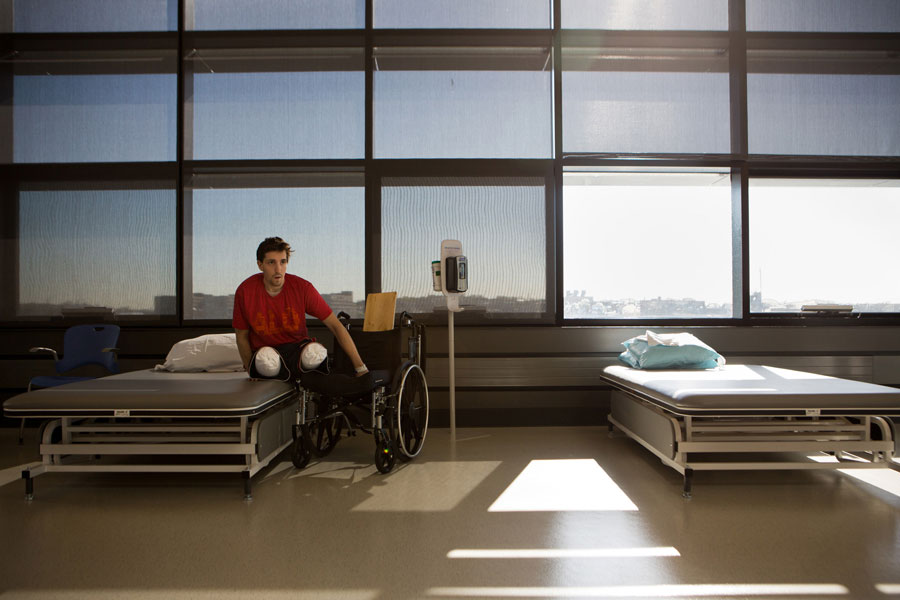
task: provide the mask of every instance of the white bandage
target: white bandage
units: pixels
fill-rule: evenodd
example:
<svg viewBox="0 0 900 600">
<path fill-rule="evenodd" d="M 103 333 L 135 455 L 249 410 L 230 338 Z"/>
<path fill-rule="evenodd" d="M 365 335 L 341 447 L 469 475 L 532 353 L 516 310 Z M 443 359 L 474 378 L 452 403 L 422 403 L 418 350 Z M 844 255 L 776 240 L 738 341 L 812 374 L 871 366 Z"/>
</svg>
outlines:
<svg viewBox="0 0 900 600">
<path fill-rule="evenodd" d="M 273 377 L 278 375 L 281 370 L 281 359 L 280 355 L 274 348 L 266 346 L 259 349 L 256 354 L 255 359 L 255 367 L 258 374 L 264 377 Z"/>
<path fill-rule="evenodd" d="M 306 371 L 312 370 L 318 367 L 327 358 L 327 349 L 321 344 L 317 342 L 309 342 L 303 349 L 301 353 L 301 368 Z"/>
</svg>

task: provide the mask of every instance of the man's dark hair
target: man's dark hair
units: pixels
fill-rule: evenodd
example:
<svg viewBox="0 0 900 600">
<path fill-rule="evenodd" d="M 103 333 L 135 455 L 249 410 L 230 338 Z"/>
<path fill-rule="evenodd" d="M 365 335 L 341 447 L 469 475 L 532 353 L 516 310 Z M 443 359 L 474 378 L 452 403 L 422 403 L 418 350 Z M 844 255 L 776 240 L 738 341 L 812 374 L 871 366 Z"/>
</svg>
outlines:
<svg viewBox="0 0 900 600">
<path fill-rule="evenodd" d="M 269 252 L 278 252 L 285 251 L 288 260 L 293 252 L 289 244 L 279 237 L 268 237 L 260 243 L 257 249 L 257 258 L 258 262 L 263 262 L 266 254 Z"/>
</svg>

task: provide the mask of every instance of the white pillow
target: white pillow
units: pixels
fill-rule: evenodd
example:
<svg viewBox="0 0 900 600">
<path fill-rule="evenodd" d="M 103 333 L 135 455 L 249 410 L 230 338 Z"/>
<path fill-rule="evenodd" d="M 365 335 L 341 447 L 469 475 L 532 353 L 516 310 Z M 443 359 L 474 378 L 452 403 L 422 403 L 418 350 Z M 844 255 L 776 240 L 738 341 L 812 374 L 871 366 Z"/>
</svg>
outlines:
<svg viewBox="0 0 900 600">
<path fill-rule="evenodd" d="M 183 372 L 222 371 L 243 371 L 243 365 L 237 348 L 235 332 L 225 334 L 208 334 L 196 338 L 179 341 L 172 347 L 167 356 L 164 364 L 155 366 L 156 371 Z"/>
</svg>

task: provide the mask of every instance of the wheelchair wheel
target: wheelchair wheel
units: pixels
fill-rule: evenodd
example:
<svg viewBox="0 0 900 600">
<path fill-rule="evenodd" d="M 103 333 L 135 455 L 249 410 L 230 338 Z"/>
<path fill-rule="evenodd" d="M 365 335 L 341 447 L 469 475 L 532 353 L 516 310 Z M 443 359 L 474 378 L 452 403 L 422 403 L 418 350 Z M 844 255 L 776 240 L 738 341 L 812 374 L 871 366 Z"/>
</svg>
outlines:
<svg viewBox="0 0 900 600">
<path fill-rule="evenodd" d="M 394 467 L 396 458 L 393 447 L 393 444 L 389 436 L 376 432 L 375 436 L 376 442 L 376 447 L 374 455 L 375 466 L 380 473 L 385 474 L 389 473 Z"/>
<path fill-rule="evenodd" d="M 337 417 L 332 417 L 313 421 L 302 427 L 302 435 L 306 437 L 306 442 L 308 449 L 318 457 L 323 457 L 330 453 L 339 441 L 342 427 L 342 421 Z"/>
<path fill-rule="evenodd" d="M 306 467 L 310 460 L 311 456 L 311 452 L 304 435 L 299 435 L 294 441 L 291 448 L 291 458 L 292 462 L 297 469 L 302 469 Z"/>
<path fill-rule="evenodd" d="M 424 374 L 420 366 L 414 363 L 409 362 L 401 367 L 401 372 L 397 386 L 397 404 L 395 414 L 396 445 L 403 458 L 412 458 L 419 454 L 424 442 L 428 424 L 429 406 L 428 390 Z"/>
</svg>

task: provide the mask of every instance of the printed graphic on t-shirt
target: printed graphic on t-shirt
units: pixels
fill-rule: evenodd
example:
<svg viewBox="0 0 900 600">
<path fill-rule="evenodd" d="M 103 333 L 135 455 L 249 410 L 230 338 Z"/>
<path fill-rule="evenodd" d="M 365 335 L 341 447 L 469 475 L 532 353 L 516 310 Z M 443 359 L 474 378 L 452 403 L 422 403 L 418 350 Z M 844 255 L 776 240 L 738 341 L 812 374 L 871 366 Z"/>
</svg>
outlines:
<svg viewBox="0 0 900 600">
<path fill-rule="evenodd" d="M 287 306 L 282 314 L 280 319 L 273 311 L 269 310 L 267 316 L 261 312 L 257 312 L 251 325 L 255 332 L 262 335 L 276 336 L 283 333 L 294 333 L 300 330 L 302 322 L 302 315 L 298 314 L 291 306 Z"/>
</svg>

